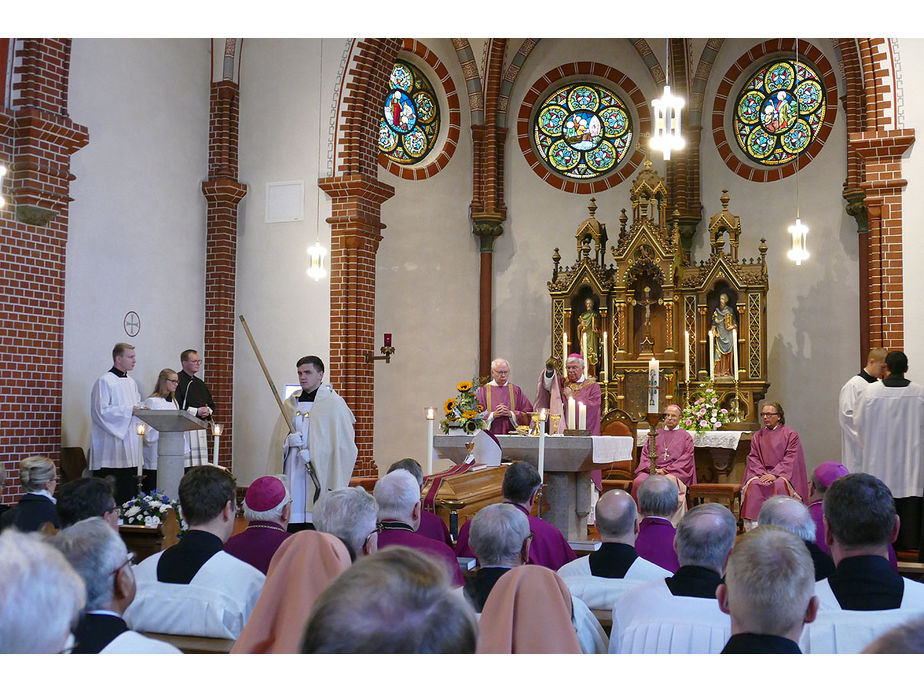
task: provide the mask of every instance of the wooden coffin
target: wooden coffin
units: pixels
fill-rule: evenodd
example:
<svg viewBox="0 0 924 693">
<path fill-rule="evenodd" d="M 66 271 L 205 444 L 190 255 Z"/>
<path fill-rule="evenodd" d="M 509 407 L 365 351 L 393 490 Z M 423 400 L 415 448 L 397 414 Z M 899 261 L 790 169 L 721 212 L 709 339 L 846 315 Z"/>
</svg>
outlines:
<svg viewBox="0 0 924 693">
<path fill-rule="evenodd" d="M 450 517 L 453 510 L 457 511 L 459 528 L 485 506 L 502 502 L 502 482 L 507 467 L 503 466 L 491 467 L 475 471 L 471 471 L 444 479 L 438 490 L 435 501 L 435 512 L 451 528 Z M 426 498 L 432 482 L 427 482 L 422 491 L 422 499 Z"/>
</svg>

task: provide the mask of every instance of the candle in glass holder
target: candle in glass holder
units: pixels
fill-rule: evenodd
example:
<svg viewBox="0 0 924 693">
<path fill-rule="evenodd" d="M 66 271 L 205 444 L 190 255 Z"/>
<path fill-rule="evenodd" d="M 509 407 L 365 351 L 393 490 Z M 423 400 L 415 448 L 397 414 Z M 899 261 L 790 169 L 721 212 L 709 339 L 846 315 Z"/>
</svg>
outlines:
<svg viewBox="0 0 924 693">
<path fill-rule="evenodd" d="M 215 423 L 213 426 L 213 464 L 217 466 L 219 458 L 219 442 L 222 431 L 222 425 Z"/>
</svg>

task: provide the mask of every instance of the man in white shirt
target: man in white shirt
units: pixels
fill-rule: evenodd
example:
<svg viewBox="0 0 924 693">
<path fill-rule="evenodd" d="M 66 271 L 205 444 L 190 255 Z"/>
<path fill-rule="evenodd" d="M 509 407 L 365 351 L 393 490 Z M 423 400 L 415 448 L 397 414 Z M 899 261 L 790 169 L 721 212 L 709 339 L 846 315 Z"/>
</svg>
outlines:
<svg viewBox="0 0 924 693">
<path fill-rule="evenodd" d="M 861 456 L 861 451 L 854 418 L 854 411 L 860 394 L 871 384 L 876 382 L 886 374 L 885 358 L 887 351 L 882 348 L 875 348 L 870 350 L 866 366 L 856 375 L 849 379 L 842 388 L 839 395 L 838 418 L 842 433 L 842 450 L 841 463 L 851 472 L 864 471 L 860 468 Z"/>
</svg>

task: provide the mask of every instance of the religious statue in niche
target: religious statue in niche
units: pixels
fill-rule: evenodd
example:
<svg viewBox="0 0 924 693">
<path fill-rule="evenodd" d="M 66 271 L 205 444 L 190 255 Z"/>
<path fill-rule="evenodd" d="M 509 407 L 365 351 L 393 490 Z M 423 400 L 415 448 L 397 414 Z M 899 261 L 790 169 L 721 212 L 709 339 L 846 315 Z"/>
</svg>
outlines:
<svg viewBox="0 0 924 693">
<path fill-rule="evenodd" d="M 727 291 L 719 294 L 719 302 L 712 314 L 712 325 L 715 343 L 714 357 L 715 361 L 714 373 L 716 377 L 733 377 L 734 360 L 733 349 L 738 348 L 735 343 L 733 330 L 737 328 L 736 312 L 733 307 L 729 305 L 729 297 Z"/>
<path fill-rule="evenodd" d="M 596 310 L 594 298 L 589 296 L 584 300 L 585 310 L 579 317 L 577 328 L 578 343 L 581 349 L 586 351 L 585 356 L 587 360 L 590 372 L 597 373 L 599 369 L 600 356 L 601 327 L 602 323 L 601 314 Z"/>
</svg>

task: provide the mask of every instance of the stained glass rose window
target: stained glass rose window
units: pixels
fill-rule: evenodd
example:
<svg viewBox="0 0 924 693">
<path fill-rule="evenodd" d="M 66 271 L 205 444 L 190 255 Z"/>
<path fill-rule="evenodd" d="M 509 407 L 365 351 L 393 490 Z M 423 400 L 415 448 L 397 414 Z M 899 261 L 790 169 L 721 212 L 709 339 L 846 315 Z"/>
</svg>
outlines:
<svg viewBox="0 0 924 693">
<path fill-rule="evenodd" d="M 536 113 L 533 131 L 534 146 L 541 159 L 560 174 L 573 179 L 587 179 L 600 177 L 610 172 L 623 160 L 630 148 L 633 132 L 631 118 L 624 104 L 614 93 L 599 85 L 587 83 L 575 83 L 558 89 L 542 102 Z"/>
<path fill-rule="evenodd" d="M 814 141 L 824 121 L 826 112 L 826 94 L 822 81 L 811 66 L 802 61 L 783 59 L 768 64 L 755 72 L 745 83 L 736 99 L 733 123 L 737 143 L 748 158 L 763 165 L 775 166 L 791 162 Z"/>
<path fill-rule="evenodd" d="M 386 157 L 399 164 L 414 164 L 425 158 L 433 148 L 439 132 L 440 116 L 438 101 L 434 89 L 422 71 L 409 63 L 400 60 L 395 62 L 389 81 L 389 90 L 385 99 L 379 133 L 379 147 Z"/>
</svg>

